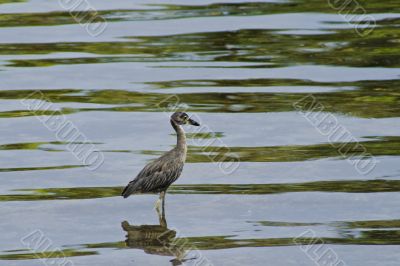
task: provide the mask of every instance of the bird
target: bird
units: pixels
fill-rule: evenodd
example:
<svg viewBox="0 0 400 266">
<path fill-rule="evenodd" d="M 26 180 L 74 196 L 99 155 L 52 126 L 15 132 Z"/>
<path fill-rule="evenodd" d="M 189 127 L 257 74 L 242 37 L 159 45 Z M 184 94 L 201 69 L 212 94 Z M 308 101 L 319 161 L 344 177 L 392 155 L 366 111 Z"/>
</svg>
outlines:
<svg viewBox="0 0 400 266">
<path fill-rule="evenodd" d="M 124 198 L 126 198 L 133 194 L 152 193 L 160 193 L 159 199 L 157 201 L 155 206 L 158 213 L 159 213 L 160 204 L 162 204 L 162 213 L 164 213 L 164 204 L 166 191 L 172 183 L 174 183 L 181 175 L 186 158 L 187 148 L 185 132 L 182 127 L 182 125 L 187 125 L 200 126 L 200 124 L 191 118 L 184 112 L 175 112 L 170 117 L 170 122 L 177 135 L 177 144 L 173 149 L 167 152 L 157 159 L 147 164 L 139 173 L 134 180 L 130 181 L 127 186 L 123 190 L 121 194 Z"/>
</svg>

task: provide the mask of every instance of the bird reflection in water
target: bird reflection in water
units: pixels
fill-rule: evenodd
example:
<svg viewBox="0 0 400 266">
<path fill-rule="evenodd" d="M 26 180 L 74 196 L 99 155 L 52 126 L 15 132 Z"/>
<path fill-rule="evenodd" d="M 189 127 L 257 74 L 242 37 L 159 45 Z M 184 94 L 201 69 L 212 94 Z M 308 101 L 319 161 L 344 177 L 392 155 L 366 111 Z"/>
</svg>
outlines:
<svg viewBox="0 0 400 266">
<path fill-rule="evenodd" d="M 159 221 L 159 225 L 132 225 L 125 221 L 121 223 L 123 230 L 127 233 L 125 242 L 128 248 L 140 249 L 149 254 L 165 256 L 173 256 L 176 258 L 171 261 L 172 265 L 181 265 L 186 261 L 194 259 L 195 258 L 185 259 L 186 253 L 190 250 L 184 238 L 176 238 L 177 232 L 174 230 L 168 229 L 163 206 L 161 215 L 158 211 Z"/>
</svg>

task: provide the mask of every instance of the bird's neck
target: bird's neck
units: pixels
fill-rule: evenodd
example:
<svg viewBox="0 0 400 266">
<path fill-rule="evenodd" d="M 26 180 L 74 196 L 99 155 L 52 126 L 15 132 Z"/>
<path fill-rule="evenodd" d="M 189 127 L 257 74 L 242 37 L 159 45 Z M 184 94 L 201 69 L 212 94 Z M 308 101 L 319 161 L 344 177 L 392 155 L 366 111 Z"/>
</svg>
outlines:
<svg viewBox="0 0 400 266">
<path fill-rule="evenodd" d="M 170 122 L 175 131 L 177 135 L 177 148 L 178 150 L 183 152 L 186 156 L 187 145 L 186 147 L 186 138 L 185 133 L 183 129 L 180 125 L 178 125 L 172 120 L 170 120 Z"/>
</svg>

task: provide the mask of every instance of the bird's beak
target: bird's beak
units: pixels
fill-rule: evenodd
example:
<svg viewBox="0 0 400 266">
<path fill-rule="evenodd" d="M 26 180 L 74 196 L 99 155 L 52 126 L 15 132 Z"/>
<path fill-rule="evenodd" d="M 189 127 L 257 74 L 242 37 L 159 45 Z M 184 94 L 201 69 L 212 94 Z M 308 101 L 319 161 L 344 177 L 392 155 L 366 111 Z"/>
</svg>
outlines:
<svg viewBox="0 0 400 266">
<path fill-rule="evenodd" d="M 190 118 L 189 117 L 188 123 L 191 125 L 196 126 L 200 126 L 200 124 L 194 120 Z"/>
</svg>

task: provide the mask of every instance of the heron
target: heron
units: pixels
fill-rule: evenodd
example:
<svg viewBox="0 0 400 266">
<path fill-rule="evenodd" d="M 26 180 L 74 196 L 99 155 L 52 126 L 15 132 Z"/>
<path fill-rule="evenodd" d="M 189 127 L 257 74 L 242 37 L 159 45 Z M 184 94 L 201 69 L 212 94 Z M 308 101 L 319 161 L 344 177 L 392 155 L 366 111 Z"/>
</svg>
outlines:
<svg viewBox="0 0 400 266">
<path fill-rule="evenodd" d="M 184 112 L 176 112 L 171 115 L 170 120 L 171 125 L 175 131 L 177 136 L 177 144 L 173 149 L 167 152 L 157 159 L 147 164 L 139 173 L 134 180 L 130 181 L 122 192 L 122 196 L 126 198 L 133 194 L 150 193 L 160 193 L 160 194 L 155 206 L 158 213 L 160 212 L 160 204 L 162 207 L 162 212 L 164 215 L 164 204 L 166 191 L 172 183 L 174 183 L 179 177 L 181 175 L 186 158 L 187 148 L 185 132 L 182 127 L 182 125 L 187 125 L 200 126 L 200 124 L 191 118 Z"/>
</svg>

